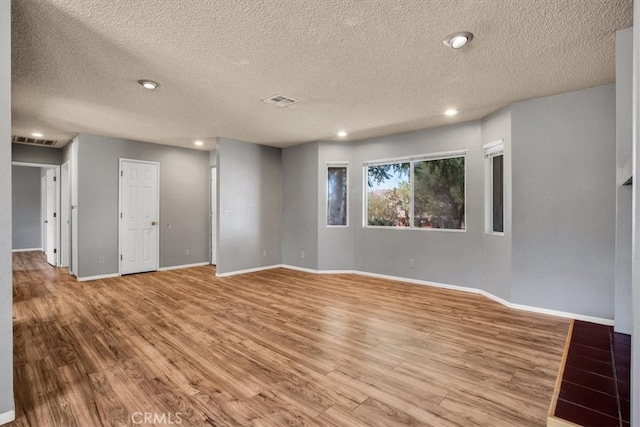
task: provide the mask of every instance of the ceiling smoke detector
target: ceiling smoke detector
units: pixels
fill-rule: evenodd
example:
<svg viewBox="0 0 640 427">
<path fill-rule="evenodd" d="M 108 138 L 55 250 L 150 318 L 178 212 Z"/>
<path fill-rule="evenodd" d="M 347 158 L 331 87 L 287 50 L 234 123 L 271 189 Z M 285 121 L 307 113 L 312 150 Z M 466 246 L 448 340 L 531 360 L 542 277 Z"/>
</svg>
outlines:
<svg viewBox="0 0 640 427">
<path fill-rule="evenodd" d="M 273 96 L 262 100 L 262 102 L 275 105 L 282 108 L 287 107 L 298 102 L 298 100 L 288 97 L 281 95 L 277 94 Z"/>
<path fill-rule="evenodd" d="M 459 49 L 463 47 L 469 43 L 473 38 L 473 34 L 466 31 L 454 33 L 446 37 L 443 42 L 445 45 L 454 49 Z"/>
</svg>

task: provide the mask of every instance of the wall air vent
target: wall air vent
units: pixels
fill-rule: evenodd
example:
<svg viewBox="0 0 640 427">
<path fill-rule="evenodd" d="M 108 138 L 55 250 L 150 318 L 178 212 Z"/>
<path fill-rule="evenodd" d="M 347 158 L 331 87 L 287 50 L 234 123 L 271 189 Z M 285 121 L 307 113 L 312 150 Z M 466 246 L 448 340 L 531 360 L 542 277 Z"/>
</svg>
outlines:
<svg viewBox="0 0 640 427">
<path fill-rule="evenodd" d="M 279 107 L 287 107 L 298 102 L 297 100 L 281 95 L 278 94 L 271 97 L 262 100 L 262 102 L 273 104 Z"/>
<path fill-rule="evenodd" d="M 57 140 L 40 139 L 36 138 L 28 137 L 13 135 L 12 138 L 12 143 L 26 144 L 53 147 L 57 144 Z"/>
</svg>

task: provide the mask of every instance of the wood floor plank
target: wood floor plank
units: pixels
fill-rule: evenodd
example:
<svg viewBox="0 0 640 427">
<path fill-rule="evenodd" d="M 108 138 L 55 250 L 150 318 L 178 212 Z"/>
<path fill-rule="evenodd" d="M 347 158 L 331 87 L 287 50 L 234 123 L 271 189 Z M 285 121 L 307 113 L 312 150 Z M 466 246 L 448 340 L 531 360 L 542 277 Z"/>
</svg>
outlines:
<svg viewBox="0 0 640 427">
<path fill-rule="evenodd" d="M 569 324 L 569 320 L 511 310 L 479 295 L 348 274 L 320 275 L 278 269 L 218 279 L 212 266 L 134 275 L 80 283 L 63 270 L 49 266 L 40 252 L 14 253 L 14 348 L 16 420 L 11 427 L 134 425 L 132 417 L 149 413 L 159 418 L 141 425 L 167 425 L 168 417 L 179 417 L 183 426 L 371 426 L 416 425 L 444 426 L 545 425 L 546 415 Z"/>
</svg>

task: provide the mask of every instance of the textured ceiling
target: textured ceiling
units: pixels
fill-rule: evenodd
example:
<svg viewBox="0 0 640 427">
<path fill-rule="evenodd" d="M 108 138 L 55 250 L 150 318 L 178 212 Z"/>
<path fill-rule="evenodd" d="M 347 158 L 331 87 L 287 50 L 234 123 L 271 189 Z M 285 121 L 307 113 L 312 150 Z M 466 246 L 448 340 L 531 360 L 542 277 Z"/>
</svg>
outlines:
<svg viewBox="0 0 640 427">
<path fill-rule="evenodd" d="M 190 147 L 195 139 L 205 140 L 204 149 L 212 149 L 215 137 L 228 137 L 267 145 L 284 146 L 315 140 L 336 139 L 337 130 L 349 131 L 348 141 L 480 118 L 515 101 L 614 82 L 615 74 L 615 31 L 632 25 L 632 0 L 214 0 L 13 0 L 13 133 L 24 136 L 40 130 L 45 138 L 67 140 L 81 132 Z M 455 51 L 442 45 L 445 35 L 462 30 L 472 31 L 476 38 L 465 48 Z M 295 98 L 300 102 L 284 109 L 260 101 L 276 93 Z M 153 92 L 142 89 L 135 81 L 144 78 L 159 81 L 162 86 Z M 443 116 L 443 111 L 454 106 L 461 113 L 453 118 Z"/>
</svg>

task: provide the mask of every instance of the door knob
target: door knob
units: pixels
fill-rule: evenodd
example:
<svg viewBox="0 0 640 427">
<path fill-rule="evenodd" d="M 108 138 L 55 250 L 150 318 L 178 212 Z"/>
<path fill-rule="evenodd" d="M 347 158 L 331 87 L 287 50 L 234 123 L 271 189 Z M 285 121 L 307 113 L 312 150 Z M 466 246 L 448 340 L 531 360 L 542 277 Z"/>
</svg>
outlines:
<svg viewBox="0 0 640 427">
<path fill-rule="evenodd" d="M 157 222 L 156 221 L 152 221 L 151 224 L 153 226 L 157 225 Z"/>
</svg>

